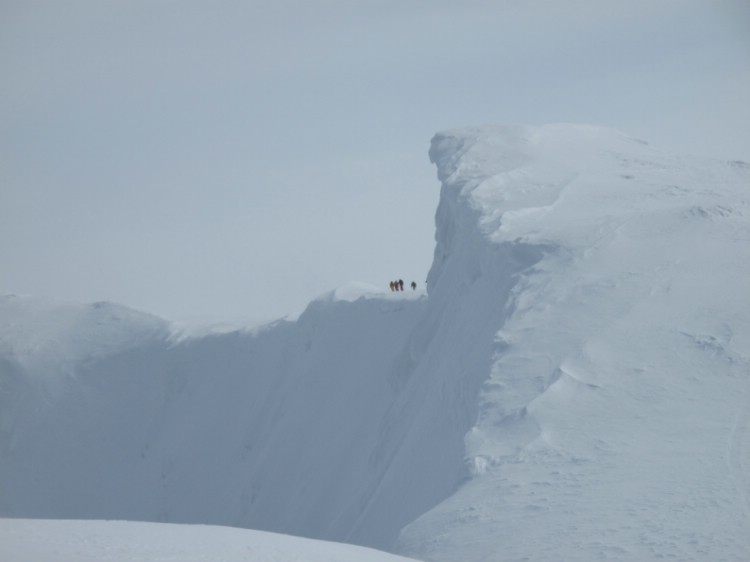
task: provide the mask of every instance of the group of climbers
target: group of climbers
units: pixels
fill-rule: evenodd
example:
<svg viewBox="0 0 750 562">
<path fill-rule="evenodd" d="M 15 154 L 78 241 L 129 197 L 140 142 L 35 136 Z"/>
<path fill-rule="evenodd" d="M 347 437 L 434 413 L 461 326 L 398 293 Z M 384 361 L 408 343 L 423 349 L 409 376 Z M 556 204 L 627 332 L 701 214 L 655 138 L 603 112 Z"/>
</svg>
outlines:
<svg viewBox="0 0 750 562">
<path fill-rule="evenodd" d="M 395 281 L 391 281 L 389 286 L 391 291 L 404 291 L 404 281 L 401 279 Z M 411 286 L 412 290 L 416 290 L 417 285 L 415 281 L 411 281 Z"/>
</svg>

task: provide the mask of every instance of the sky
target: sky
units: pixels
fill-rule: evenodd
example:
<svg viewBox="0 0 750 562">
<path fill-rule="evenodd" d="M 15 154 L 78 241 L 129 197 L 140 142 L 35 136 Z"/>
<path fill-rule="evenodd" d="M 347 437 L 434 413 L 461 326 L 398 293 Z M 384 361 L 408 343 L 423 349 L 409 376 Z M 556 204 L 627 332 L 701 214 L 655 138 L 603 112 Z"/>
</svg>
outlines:
<svg viewBox="0 0 750 562">
<path fill-rule="evenodd" d="M 742 0 L 501 0 L 272 0 L 132 0 L 125 2 L 90 0 L 3 0 L 0 11 L 0 292 L 83 302 L 113 301 L 181 323 L 258 322 L 299 313 L 311 299 L 353 280 L 386 288 L 393 277 L 423 285 L 434 250 L 434 216 L 441 188 L 426 152 L 436 131 L 469 125 L 572 122 L 610 126 L 671 151 L 750 162 L 750 4 Z"/>
</svg>

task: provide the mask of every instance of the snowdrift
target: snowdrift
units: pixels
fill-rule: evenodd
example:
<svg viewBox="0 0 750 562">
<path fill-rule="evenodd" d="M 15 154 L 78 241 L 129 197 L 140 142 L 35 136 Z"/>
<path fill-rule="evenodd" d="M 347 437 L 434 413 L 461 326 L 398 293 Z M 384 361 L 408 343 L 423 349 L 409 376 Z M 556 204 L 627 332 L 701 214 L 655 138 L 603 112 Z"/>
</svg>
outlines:
<svg viewBox="0 0 750 562">
<path fill-rule="evenodd" d="M 527 265 L 514 279 L 508 297 L 501 302 L 491 368 L 478 396 L 478 418 L 466 437 L 466 454 L 472 477 L 457 493 L 407 527 L 401 534 L 398 550 L 433 560 L 658 560 L 744 560 L 750 558 L 750 332 L 750 224 L 748 217 L 750 166 L 742 162 L 714 162 L 666 154 L 642 142 L 603 128 L 559 126 L 461 130 L 437 135 L 430 151 L 443 184 L 438 220 L 437 250 L 431 278 L 438 294 L 447 276 L 462 277 L 465 292 L 481 292 L 492 303 L 486 284 L 497 285 L 498 272 L 508 268 L 508 256 L 521 255 Z"/>
<path fill-rule="evenodd" d="M 220 560 L 224 562 L 352 562 L 409 562 L 409 559 L 365 548 L 243 529 L 200 525 L 184 525 L 115 521 L 0 519 L 0 558 L 6 562 L 29 562 L 52 561 L 79 562 L 157 562 L 175 561 L 184 562 L 202 562 Z"/>
<path fill-rule="evenodd" d="M 750 282 L 749 164 L 674 156 L 612 130 L 586 126 L 468 128 L 436 135 L 429 153 L 443 185 L 436 217 L 436 249 L 426 294 L 387 294 L 356 283 L 321 297 L 295 322 L 281 321 L 255 330 L 177 339 L 165 322 L 112 305 L 60 306 L 8 295 L 0 304 L 0 515 L 6 517 L 124 519 L 240 526 L 379 547 L 426 560 L 715 560 L 746 560 L 750 555 Z"/>
</svg>

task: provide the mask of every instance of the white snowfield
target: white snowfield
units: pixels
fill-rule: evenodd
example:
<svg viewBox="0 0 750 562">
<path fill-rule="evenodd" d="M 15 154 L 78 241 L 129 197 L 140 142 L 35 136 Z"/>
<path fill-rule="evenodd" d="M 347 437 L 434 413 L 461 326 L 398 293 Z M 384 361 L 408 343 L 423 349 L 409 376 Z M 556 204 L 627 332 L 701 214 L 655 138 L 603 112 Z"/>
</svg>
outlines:
<svg viewBox="0 0 750 562">
<path fill-rule="evenodd" d="M 437 134 L 429 151 L 443 185 L 436 218 L 436 250 L 426 292 L 393 292 L 351 283 L 314 301 L 296 321 L 280 321 L 258 329 L 197 337 L 176 337 L 165 322 L 112 305 L 73 306 L 41 305 L 36 299 L 8 296 L 0 300 L 0 517 L 118 519 L 236 526 L 370 546 L 429 561 L 750 561 L 750 164 L 671 155 L 619 133 L 591 126 L 553 125 L 464 129 Z"/>
<path fill-rule="evenodd" d="M 409 562 L 409 559 L 367 548 L 251 530 L 215 526 L 133 522 L 20 519 L 0 519 L 0 558 L 5 562 L 258 562 Z"/>
</svg>

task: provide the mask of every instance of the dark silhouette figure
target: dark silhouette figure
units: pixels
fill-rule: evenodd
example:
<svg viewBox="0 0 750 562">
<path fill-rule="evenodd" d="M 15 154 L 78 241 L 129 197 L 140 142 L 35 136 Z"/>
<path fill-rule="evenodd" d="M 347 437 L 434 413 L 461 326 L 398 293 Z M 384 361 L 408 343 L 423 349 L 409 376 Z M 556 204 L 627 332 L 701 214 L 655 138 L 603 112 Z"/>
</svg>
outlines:
<svg viewBox="0 0 750 562">
<path fill-rule="evenodd" d="M 392 292 L 395 291 L 395 284 L 392 280 L 389 285 Z"/>
<path fill-rule="evenodd" d="M 402 291 L 404 290 L 404 283 L 402 279 L 399 279 L 398 284 L 399 286 L 399 290 Z"/>
<path fill-rule="evenodd" d="M 415 281 L 413 281 L 412 280 L 411 285 L 412 290 L 416 290 L 417 285 Z"/>
</svg>

